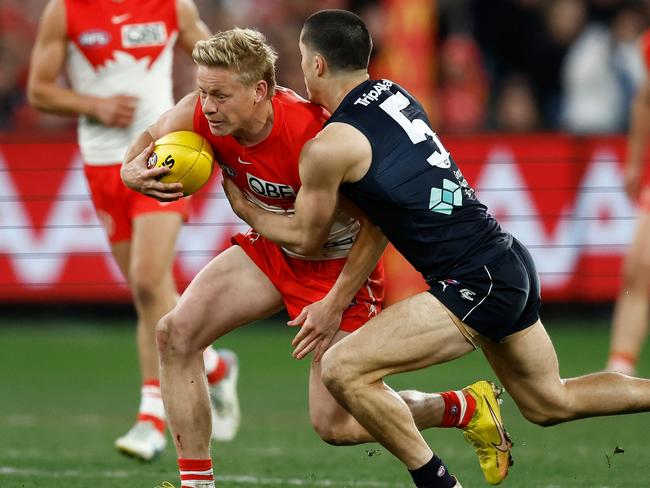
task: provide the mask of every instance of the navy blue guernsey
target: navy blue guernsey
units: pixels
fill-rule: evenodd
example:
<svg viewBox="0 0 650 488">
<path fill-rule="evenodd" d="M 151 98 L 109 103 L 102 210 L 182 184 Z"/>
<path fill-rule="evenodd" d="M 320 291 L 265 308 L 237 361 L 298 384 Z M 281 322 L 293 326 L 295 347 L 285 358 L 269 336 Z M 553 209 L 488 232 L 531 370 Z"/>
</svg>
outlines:
<svg viewBox="0 0 650 488">
<path fill-rule="evenodd" d="M 341 184 L 341 192 L 358 206 L 429 283 L 480 267 L 503 255 L 511 247 L 512 237 L 501 229 L 496 220 L 487 213 L 487 208 L 476 198 L 475 193 L 432 129 L 424 109 L 407 91 L 389 80 L 369 80 L 354 88 L 343 100 L 327 123 L 346 123 L 358 129 L 369 140 L 372 150 L 372 160 L 368 172 L 357 182 Z"/>
</svg>

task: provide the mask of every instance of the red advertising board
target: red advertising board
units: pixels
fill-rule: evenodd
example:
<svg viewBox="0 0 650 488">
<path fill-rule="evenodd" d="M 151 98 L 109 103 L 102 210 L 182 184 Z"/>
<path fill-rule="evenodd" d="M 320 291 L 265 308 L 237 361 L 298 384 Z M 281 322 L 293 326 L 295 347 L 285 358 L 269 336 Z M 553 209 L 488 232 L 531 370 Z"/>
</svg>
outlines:
<svg viewBox="0 0 650 488">
<path fill-rule="evenodd" d="M 486 135 L 442 138 L 480 198 L 507 229 L 528 246 L 536 261 L 541 278 L 545 300 L 601 301 L 614 299 L 620 285 L 621 258 L 634 233 L 635 206 L 623 193 L 622 160 L 625 148 L 624 137 L 574 137 L 563 135 L 540 135 L 518 136 Z M 110 255 L 103 231 L 95 216 L 87 191 L 77 147 L 73 144 L 29 144 L 0 144 L 0 301 L 111 301 L 128 299 L 128 290 Z M 218 176 L 194 198 L 191 218 L 179 237 L 176 276 L 182 289 L 208 260 L 227 246 L 231 234 L 246 227 L 229 210 Z M 423 282 L 396 258 L 394 251 L 387 254 L 389 297 L 394 300 L 420 288 Z"/>
</svg>

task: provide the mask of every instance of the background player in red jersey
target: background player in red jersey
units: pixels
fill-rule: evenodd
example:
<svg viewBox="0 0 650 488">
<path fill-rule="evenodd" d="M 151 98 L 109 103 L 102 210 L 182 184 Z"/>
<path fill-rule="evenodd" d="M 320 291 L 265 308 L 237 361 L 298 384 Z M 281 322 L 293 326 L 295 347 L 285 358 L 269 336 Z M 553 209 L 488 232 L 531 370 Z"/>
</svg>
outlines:
<svg viewBox="0 0 650 488">
<path fill-rule="evenodd" d="M 116 448 L 146 461 L 155 457 L 165 446 L 165 415 L 159 387 L 158 357 L 155 342 L 155 326 L 159 319 L 174 306 L 178 298 L 172 272 L 175 242 L 183 219 L 188 213 L 188 199 L 167 205 L 124 188 L 120 178 L 120 163 L 130 141 L 162 113 L 173 105 L 171 71 L 174 46 L 177 41 L 189 53 L 196 42 L 209 36 L 209 31 L 199 17 L 192 0 L 116 0 L 106 1 L 70 0 L 50 0 L 43 14 L 32 56 L 28 92 L 30 102 L 40 110 L 62 114 L 79 116 L 78 138 L 94 206 L 107 232 L 112 253 L 131 288 L 138 317 L 137 332 L 138 357 L 143 385 L 138 421 L 126 435 L 116 440 Z M 211 347 L 206 349 L 205 358 L 213 394 L 222 396 L 220 404 L 233 402 L 232 415 L 220 419 L 218 437 L 225 440 L 234 437 L 239 421 L 234 384 L 236 377 L 236 359 L 230 351 L 224 351 L 222 359 Z M 57 82 L 64 69 L 71 84 L 70 89 Z"/>
<path fill-rule="evenodd" d="M 215 486 L 210 456 L 208 403 L 199 351 L 231 330 L 286 308 L 294 325 L 302 323 L 308 311 L 312 312 L 294 341 L 296 358 L 315 350 L 318 358 L 331 343 L 336 342 L 359 328 L 380 310 L 383 292 L 382 269 L 374 266 L 382 251 L 366 246 L 366 241 L 375 231 L 338 210 L 325 227 L 326 243 L 307 256 L 300 249 L 286 250 L 260 236 L 254 230 L 235 236 L 231 248 L 217 256 L 197 275 L 172 311 L 161 320 L 158 330 L 162 388 L 179 459 L 179 467 L 183 488 Z M 134 142 L 125 157 L 121 176 L 128 186 L 162 200 L 172 201 L 181 197 L 180 184 L 163 184 L 156 179 L 167 169 L 146 170 L 146 160 L 153 148 L 152 141 L 168 132 L 191 129 L 207 137 L 223 170 L 256 206 L 276 213 L 291 214 L 300 183 L 298 160 L 303 144 L 320 130 L 328 115 L 323 109 L 274 84 L 276 55 L 258 31 L 233 29 L 198 43 L 192 55 L 196 63 L 199 92 L 187 95 Z M 373 440 L 366 430 L 333 399 L 320 380 L 320 362 L 313 360 L 309 380 L 309 402 L 312 425 L 324 441 L 334 444 L 352 444 Z M 459 426 L 475 412 L 464 391 L 427 394 L 412 391 L 400 393 L 411 408 L 419 427 Z"/>
<path fill-rule="evenodd" d="M 636 363 L 647 336 L 649 324 L 650 262 L 650 184 L 644 182 L 644 167 L 647 142 L 650 132 L 650 80 L 646 79 L 639 89 L 635 98 L 631 115 L 627 162 L 625 169 L 625 188 L 630 200 L 639 201 L 639 212 L 635 236 L 625 258 L 623 274 L 623 286 L 618 297 L 614 314 L 610 351 L 607 369 L 633 375 L 636 371 Z M 646 67 L 646 77 L 650 76 L 650 29 L 641 38 L 641 49 Z"/>
</svg>

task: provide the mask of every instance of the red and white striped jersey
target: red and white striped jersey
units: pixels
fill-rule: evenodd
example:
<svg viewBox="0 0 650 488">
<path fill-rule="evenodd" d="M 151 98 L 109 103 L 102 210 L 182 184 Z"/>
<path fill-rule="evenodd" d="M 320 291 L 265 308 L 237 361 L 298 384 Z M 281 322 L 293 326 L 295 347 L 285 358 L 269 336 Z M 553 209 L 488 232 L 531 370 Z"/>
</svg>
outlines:
<svg viewBox="0 0 650 488">
<path fill-rule="evenodd" d="M 97 96 L 107 96 L 119 94 L 131 95 L 139 98 L 133 125 L 124 129 L 107 127 L 96 121 L 82 115 L 79 120 L 79 142 L 85 163 L 99 165 L 120 162 L 126 149 L 133 139 L 164 112 L 173 106 L 172 81 L 171 77 L 174 45 L 178 36 L 176 0 L 65 0 L 68 40 L 66 70 L 73 89 L 81 93 Z"/>
</svg>

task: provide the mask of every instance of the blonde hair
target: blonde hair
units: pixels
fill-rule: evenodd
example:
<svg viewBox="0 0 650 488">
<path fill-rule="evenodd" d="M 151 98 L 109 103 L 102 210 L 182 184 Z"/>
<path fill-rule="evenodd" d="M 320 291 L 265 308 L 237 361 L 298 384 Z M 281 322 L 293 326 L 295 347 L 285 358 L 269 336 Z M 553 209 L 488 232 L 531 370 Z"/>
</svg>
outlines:
<svg viewBox="0 0 650 488">
<path fill-rule="evenodd" d="M 268 88 L 268 97 L 273 96 L 276 84 L 275 77 L 275 65 L 277 58 L 277 54 L 273 48 L 267 44 L 265 36 L 258 31 L 251 29 L 234 28 L 226 31 L 220 32 L 205 40 L 198 41 L 193 49 L 192 56 L 196 64 L 207 67 L 222 67 L 236 71 L 240 82 L 248 87 L 260 80 L 266 81 Z"/>
</svg>

